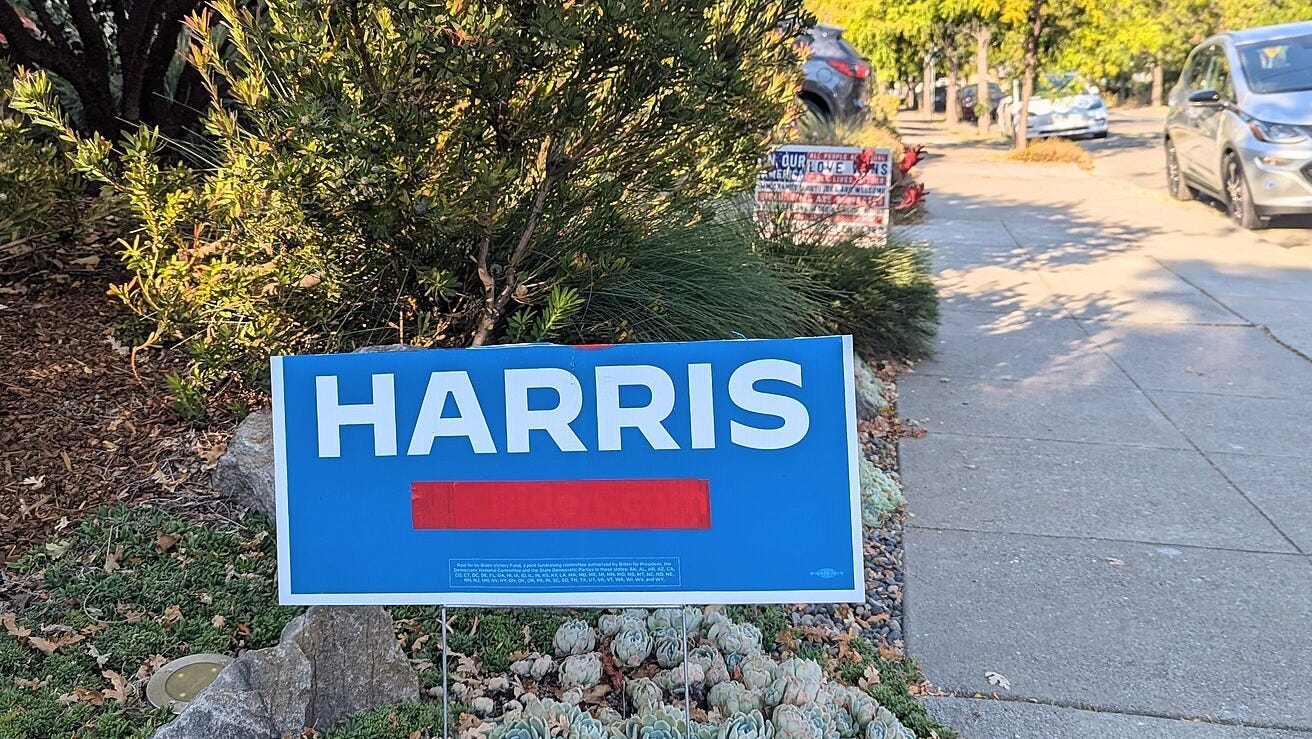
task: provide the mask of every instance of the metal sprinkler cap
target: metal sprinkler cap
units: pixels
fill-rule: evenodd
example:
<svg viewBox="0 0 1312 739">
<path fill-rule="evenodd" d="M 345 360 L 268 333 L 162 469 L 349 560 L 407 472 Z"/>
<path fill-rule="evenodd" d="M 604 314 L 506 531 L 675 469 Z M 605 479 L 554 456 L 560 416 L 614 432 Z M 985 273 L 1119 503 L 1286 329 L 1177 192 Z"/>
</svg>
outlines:
<svg viewBox="0 0 1312 739">
<path fill-rule="evenodd" d="M 170 708 L 175 714 L 180 713 L 193 698 L 214 681 L 224 667 L 233 662 L 233 658 L 226 655 L 203 653 L 185 656 L 167 663 L 152 676 L 146 687 L 146 698 L 153 706 Z"/>
</svg>

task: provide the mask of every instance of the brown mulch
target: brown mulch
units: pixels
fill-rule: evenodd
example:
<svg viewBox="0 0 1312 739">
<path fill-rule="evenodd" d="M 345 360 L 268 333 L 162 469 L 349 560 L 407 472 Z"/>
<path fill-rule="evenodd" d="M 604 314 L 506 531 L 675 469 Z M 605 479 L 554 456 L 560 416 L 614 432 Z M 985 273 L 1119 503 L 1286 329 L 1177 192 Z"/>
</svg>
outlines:
<svg viewBox="0 0 1312 739">
<path fill-rule="evenodd" d="M 163 377 L 179 365 L 179 357 L 156 350 L 138 351 L 134 368 L 129 349 L 114 338 L 114 329 L 130 318 L 126 307 L 105 293 L 110 283 L 125 279 L 108 252 L 101 262 L 19 281 L 0 281 L 0 563 L 21 555 L 33 546 L 54 539 L 80 516 L 102 505 L 161 497 L 208 496 L 208 473 L 227 436 L 220 427 L 184 423 L 175 411 Z"/>
</svg>

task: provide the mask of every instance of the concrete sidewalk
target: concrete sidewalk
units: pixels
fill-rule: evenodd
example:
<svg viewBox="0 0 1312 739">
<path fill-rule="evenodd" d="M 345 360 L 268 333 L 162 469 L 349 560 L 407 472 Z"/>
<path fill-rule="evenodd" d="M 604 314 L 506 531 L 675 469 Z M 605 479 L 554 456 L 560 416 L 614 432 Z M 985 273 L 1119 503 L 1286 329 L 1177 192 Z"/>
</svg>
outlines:
<svg viewBox="0 0 1312 739">
<path fill-rule="evenodd" d="M 1170 737 L 1216 739 L 1312 737 L 1312 354 L 1312 246 L 1285 248 L 1233 227 L 1204 204 L 1184 204 L 1063 166 L 1002 163 L 997 152 L 941 142 L 921 173 L 931 194 L 929 221 L 912 232 L 934 243 L 944 313 L 937 356 L 901 380 L 901 413 L 926 425 L 929 436 L 902 444 L 902 472 L 912 517 L 907 535 L 906 644 L 942 697 L 927 700 L 932 710 L 969 737 Z"/>
</svg>

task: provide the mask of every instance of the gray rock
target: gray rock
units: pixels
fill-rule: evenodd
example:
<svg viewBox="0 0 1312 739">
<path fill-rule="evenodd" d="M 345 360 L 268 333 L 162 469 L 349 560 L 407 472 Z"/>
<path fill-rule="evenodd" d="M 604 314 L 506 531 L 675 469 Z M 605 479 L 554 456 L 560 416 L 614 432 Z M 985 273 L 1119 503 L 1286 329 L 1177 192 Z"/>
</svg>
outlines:
<svg viewBox="0 0 1312 739">
<path fill-rule="evenodd" d="M 152 739 L 277 739 L 285 734 L 299 736 L 305 727 L 327 728 L 346 715 L 382 704 L 418 700 L 419 680 L 396 640 L 390 615 L 381 607 L 315 607 L 293 620 L 284 629 L 279 646 L 248 652 L 224 669 L 212 684 L 200 693 L 175 720 L 159 729 Z"/>
<path fill-rule="evenodd" d="M 296 643 L 284 643 L 270 648 L 250 651 L 224 669 L 213 683 L 192 700 L 178 717 L 158 730 L 152 739 L 207 739 L 211 737 L 230 739 L 271 739 L 286 734 L 299 735 L 307 724 L 306 708 L 310 702 L 313 679 L 311 662 Z"/>
<path fill-rule="evenodd" d="M 211 484 L 215 490 L 245 507 L 264 514 L 272 519 L 275 515 L 275 496 L 272 416 L 270 410 L 251 412 L 239 425 L 225 452 L 219 460 L 212 475 Z"/>
<path fill-rule="evenodd" d="M 311 726 L 318 728 L 329 726 L 344 716 L 379 704 L 411 701 L 419 699 L 418 677 L 396 639 L 390 614 L 382 607 L 343 607 L 315 606 L 289 623 L 282 632 L 282 643 L 297 643 L 311 662 L 315 680 L 312 700 L 307 713 Z"/>
</svg>

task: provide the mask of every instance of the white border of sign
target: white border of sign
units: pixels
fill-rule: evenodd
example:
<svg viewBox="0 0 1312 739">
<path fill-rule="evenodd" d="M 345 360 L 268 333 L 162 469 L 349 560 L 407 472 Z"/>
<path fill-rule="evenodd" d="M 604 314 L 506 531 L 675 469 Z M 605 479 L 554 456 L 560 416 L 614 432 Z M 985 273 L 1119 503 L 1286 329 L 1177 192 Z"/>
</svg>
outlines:
<svg viewBox="0 0 1312 739">
<path fill-rule="evenodd" d="M 288 502 L 288 477 L 285 459 L 286 431 L 282 419 L 284 410 L 282 356 L 270 357 L 275 469 L 279 605 L 441 605 L 454 607 L 502 606 L 641 606 L 680 604 L 731 604 L 865 602 L 865 581 L 860 488 L 853 346 L 851 336 L 843 336 L 849 477 L 853 587 L 847 590 L 725 591 L 582 592 L 538 593 L 340 593 L 296 594 L 291 592 Z"/>
</svg>

